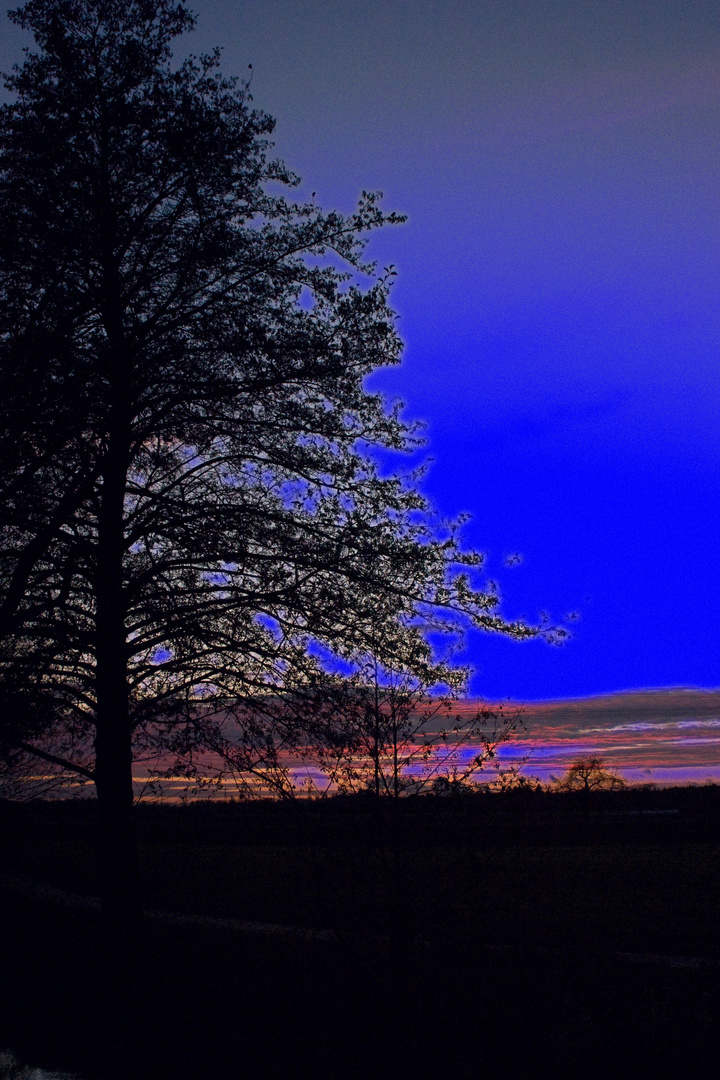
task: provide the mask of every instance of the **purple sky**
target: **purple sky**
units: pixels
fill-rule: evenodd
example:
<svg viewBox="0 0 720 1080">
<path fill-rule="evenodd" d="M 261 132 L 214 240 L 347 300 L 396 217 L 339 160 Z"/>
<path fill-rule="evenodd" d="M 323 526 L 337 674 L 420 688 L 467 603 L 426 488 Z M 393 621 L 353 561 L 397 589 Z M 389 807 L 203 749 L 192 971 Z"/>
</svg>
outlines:
<svg viewBox="0 0 720 1080">
<path fill-rule="evenodd" d="M 479 667 L 472 691 L 485 697 L 536 700 L 658 686 L 718 686 L 718 479 L 720 179 L 720 6 L 695 0 L 441 0 L 197 0 L 198 32 L 177 51 L 223 45 L 225 71 L 244 75 L 252 62 L 254 103 L 277 117 L 276 149 L 326 208 L 351 209 L 362 187 L 383 189 L 387 207 L 408 213 L 409 223 L 376 240 L 371 253 L 400 271 L 394 297 L 407 347 L 402 367 L 376 376 L 372 385 L 404 399 L 409 417 L 426 419 L 433 466 L 424 487 L 443 514 L 472 513 L 467 540 L 488 554 L 489 571 L 501 581 L 506 616 L 581 611 L 572 642 L 557 650 L 476 635 L 469 642 L 469 659 Z M 7 25 L 0 54 L 3 69 L 18 56 L 19 34 Z M 523 564 L 505 571 L 502 560 L 519 550 Z"/>
</svg>

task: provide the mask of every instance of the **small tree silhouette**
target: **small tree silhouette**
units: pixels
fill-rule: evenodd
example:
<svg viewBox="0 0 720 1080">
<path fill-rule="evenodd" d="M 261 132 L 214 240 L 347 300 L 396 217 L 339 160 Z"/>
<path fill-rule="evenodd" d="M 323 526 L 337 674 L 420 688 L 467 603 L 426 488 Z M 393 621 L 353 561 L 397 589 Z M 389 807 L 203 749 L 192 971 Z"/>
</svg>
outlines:
<svg viewBox="0 0 720 1080">
<path fill-rule="evenodd" d="M 481 703 L 469 715 L 452 697 L 442 696 L 434 698 L 424 690 L 389 685 L 376 694 L 371 687 L 347 713 L 346 738 L 334 744 L 327 742 L 310 749 L 309 760 L 316 763 L 328 780 L 327 794 L 334 790 L 346 793 L 368 790 L 378 797 L 397 797 L 431 791 L 437 795 L 450 795 L 475 787 L 480 772 L 489 764 L 495 765 L 495 749 L 522 726 L 519 711 L 504 712 L 502 707 L 491 708 Z"/>
<path fill-rule="evenodd" d="M 415 627 L 389 620 L 373 630 L 373 648 L 359 659 L 353 677 L 335 681 L 338 689 L 334 708 L 333 737 L 321 739 L 308 747 L 306 761 L 318 767 L 328 781 L 323 793 L 371 791 L 375 796 L 398 797 L 432 790 L 436 794 L 451 794 L 472 786 L 483 767 L 494 762 L 496 748 L 522 726 L 520 711 L 492 708 L 479 701 L 474 708 L 464 701 L 470 669 L 453 664 L 451 651 L 445 659 L 436 657 L 428 642 L 415 636 Z"/>
<path fill-rule="evenodd" d="M 623 788 L 626 784 L 613 770 L 609 769 L 602 758 L 595 756 L 588 756 L 575 760 L 561 779 L 555 781 L 556 791 L 576 791 L 587 792 L 601 790 L 614 790 Z"/>
</svg>

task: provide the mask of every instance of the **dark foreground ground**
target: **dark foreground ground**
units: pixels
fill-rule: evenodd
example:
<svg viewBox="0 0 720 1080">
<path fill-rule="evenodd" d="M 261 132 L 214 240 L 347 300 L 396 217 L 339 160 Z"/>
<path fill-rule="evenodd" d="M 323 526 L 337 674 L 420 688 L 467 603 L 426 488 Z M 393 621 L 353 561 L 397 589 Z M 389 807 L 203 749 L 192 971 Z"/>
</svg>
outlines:
<svg viewBox="0 0 720 1080">
<path fill-rule="evenodd" d="M 149 917 L 127 949 L 121 987 L 111 985 L 93 911 L 7 886 L 0 890 L 2 1008 L 0 1040 L 36 1064 L 77 1069 L 84 1077 L 171 1080 L 318 1076 L 360 1078 L 553 1074 L 563 1076 L 716 1076 L 720 1034 L 720 791 L 704 788 L 610 793 L 585 802 L 572 796 L 520 794 L 455 800 L 407 800 L 378 812 L 365 800 L 285 807 L 271 804 L 138 809 L 143 890 L 148 908 L 198 916 L 186 923 Z M 93 893 L 94 806 L 71 804 L 0 806 L 4 871 L 85 895 Z M 202 916 L 259 921 L 333 934 L 248 931 L 240 925 L 201 923 Z"/>
</svg>

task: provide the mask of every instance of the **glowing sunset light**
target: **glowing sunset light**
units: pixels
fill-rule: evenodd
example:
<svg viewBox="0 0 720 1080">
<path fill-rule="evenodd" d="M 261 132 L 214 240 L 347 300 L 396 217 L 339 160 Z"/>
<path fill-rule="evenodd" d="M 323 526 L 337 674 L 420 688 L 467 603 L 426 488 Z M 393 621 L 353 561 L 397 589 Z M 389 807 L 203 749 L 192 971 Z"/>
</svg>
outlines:
<svg viewBox="0 0 720 1080">
<path fill-rule="evenodd" d="M 720 691 L 664 690 L 621 693 L 595 698 L 529 704 L 522 709 L 523 728 L 496 748 L 495 755 L 475 778 L 478 783 L 492 783 L 500 773 L 513 769 L 547 784 L 564 773 L 575 758 L 599 755 L 627 782 L 666 785 L 720 783 Z M 211 779 L 200 784 L 180 775 L 155 779 L 138 761 L 134 777 L 137 795 L 171 801 L 189 797 L 222 799 L 274 794 L 272 788 L 260 775 L 245 775 L 240 782 L 228 777 L 212 781 L 212 769 L 220 764 L 207 754 L 204 761 Z M 302 761 L 284 754 L 282 761 L 299 795 L 335 790 L 321 769 L 309 759 Z M 458 747 L 446 767 L 467 765 L 480 748 L 470 743 Z M 459 717 L 472 715 L 479 704 L 473 700 L 457 703 Z M 429 754 L 428 763 L 431 768 L 437 761 L 439 747 Z M 407 769 L 407 775 L 422 774 L 422 764 Z M 161 770 L 162 761 L 153 765 Z"/>
<path fill-rule="evenodd" d="M 524 715 L 526 731 L 500 751 L 501 759 L 509 762 L 526 759 L 523 771 L 545 782 L 563 772 L 573 758 L 592 754 L 603 757 L 626 781 L 665 784 L 720 782 L 720 693 L 716 691 L 665 690 L 635 692 L 571 701 L 527 705 Z"/>
</svg>

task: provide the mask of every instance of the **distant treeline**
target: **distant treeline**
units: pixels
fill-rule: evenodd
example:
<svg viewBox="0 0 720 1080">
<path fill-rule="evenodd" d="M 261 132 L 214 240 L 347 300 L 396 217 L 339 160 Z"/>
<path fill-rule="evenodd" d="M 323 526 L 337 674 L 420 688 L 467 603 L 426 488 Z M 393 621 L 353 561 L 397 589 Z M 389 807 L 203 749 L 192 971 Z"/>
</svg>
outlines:
<svg viewBox="0 0 720 1080">
<path fill-rule="evenodd" d="M 264 843 L 276 839 L 288 840 L 331 839 L 334 835 L 360 843 L 386 837 L 390 825 L 394 836 L 418 842 L 464 842 L 509 833 L 535 840 L 591 831 L 595 840 L 602 835 L 615 840 L 638 835 L 681 839 L 690 833 L 697 839 L 717 840 L 720 836 L 720 784 L 659 788 L 644 784 L 617 790 L 578 792 L 528 787 L 505 790 L 471 789 L 449 797 L 429 795 L 399 799 L 377 799 L 370 793 L 338 795 L 322 800 L 189 800 L 183 803 L 139 803 L 134 812 L 140 839 L 171 843 L 177 839 L 216 842 Z M 16 829 L 32 832 L 34 827 L 62 836 L 93 838 L 97 822 L 97 804 L 94 799 L 46 800 L 16 803 L 0 799 L 0 820 L 7 839 Z"/>
</svg>

